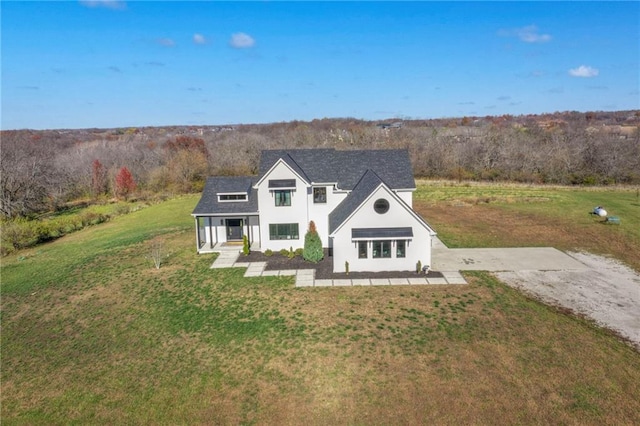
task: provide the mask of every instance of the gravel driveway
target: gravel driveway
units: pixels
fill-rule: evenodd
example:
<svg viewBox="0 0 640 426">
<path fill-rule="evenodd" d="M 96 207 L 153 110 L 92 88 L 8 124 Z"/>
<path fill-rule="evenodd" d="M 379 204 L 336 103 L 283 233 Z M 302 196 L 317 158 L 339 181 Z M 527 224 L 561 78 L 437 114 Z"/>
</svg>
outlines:
<svg viewBox="0 0 640 426">
<path fill-rule="evenodd" d="M 605 328 L 611 329 L 630 341 L 640 351 L 640 274 L 616 261 L 604 257 L 586 253 L 565 253 L 553 248 L 503 248 L 481 249 L 449 249 L 438 240 L 433 245 L 433 269 L 438 270 L 476 270 L 491 271 L 506 284 L 519 289 L 551 305 L 563 307 L 592 319 Z"/>
<path fill-rule="evenodd" d="M 586 253 L 568 253 L 574 258 L 589 267 L 585 270 L 528 270 L 496 272 L 496 276 L 505 283 L 532 295 L 549 304 L 565 307 L 594 320 L 603 327 L 613 330 L 631 342 L 640 351 L 640 274 L 614 260 Z"/>
</svg>

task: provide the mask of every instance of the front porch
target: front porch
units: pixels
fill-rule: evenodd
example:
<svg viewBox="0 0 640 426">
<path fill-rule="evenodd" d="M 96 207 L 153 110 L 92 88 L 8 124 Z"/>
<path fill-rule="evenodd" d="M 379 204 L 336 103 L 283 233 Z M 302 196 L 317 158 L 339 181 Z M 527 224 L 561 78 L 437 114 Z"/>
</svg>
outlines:
<svg viewBox="0 0 640 426">
<path fill-rule="evenodd" d="M 221 242 L 215 243 L 211 247 L 208 243 L 202 247 L 198 249 L 198 253 L 201 254 L 212 253 L 216 252 L 221 253 L 240 253 L 243 248 L 243 242 Z M 253 241 L 250 245 L 250 251 L 260 251 L 260 245 L 259 241 Z"/>
<path fill-rule="evenodd" d="M 204 216 L 195 216 L 196 240 L 196 244 L 198 253 L 205 253 L 218 252 L 228 247 L 231 251 L 236 247 L 240 250 L 242 249 L 243 241 L 245 237 L 249 240 L 252 248 L 256 246 L 259 251 L 260 244 L 259 223 L 259 219 L 257 215 L 224 215 L 220 216 L 208 215 Z"/>
</svg>

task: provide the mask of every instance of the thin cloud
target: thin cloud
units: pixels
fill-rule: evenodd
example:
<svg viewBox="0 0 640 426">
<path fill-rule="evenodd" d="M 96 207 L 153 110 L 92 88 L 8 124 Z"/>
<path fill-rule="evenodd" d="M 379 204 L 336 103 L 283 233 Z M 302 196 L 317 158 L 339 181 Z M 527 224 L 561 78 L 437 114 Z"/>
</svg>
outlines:
<svg viewBox="0 0 640 426">
<path fill-rule="evenodd" d="M 126 2 L 118 0 L 80 0 L 79 3 L 85 7 L 94 8 L 105 8 L 115 10 L 122 10 L 126 9 Z"/>
<path fill-rule="evenodd" d="M 109 70 L 116 73 L 122 73 L 122 71 L 119 67 L 115 66 L 109 66 L 108 69 Z"/>
<path fill-rule="evenodd" d="M 552 36 L 548 34 L 544 34 L 540 33 L 538 27 L 535 25 L 529 25 L 524 27 L 511 29 L 504 29 L 499 31 L 498 34 L 503 37 L 516 37 L 522 41 L 526 43 L 545 43 L 551 41 Z"/>
<path fill-rule="evenodd" d="M 502 101 L 506 101 L 511 99 L 511 97 L 509 96 L 501 96 L 497 98 L 497 100 Z"/>
<path fill-rule="evenodd" d="M 568 70 L 569 74 L 574 77 L 589 78 L 595 77 L 599 75 L 599 70 L 590 66 L 581 65 L 581 66 Z"/>
<path fill-rule="evenodd" d="M 250 48 L 255 45 L 255 39 L 249 35 L 245 33 L 240 32 L 240 33 L 233 33 L 229 42 L 230 46 L 237 49 L 241 49 Z"/>
<path fill-rule="evenodd" d="M 27 85 L 23 86 L 18 86 L 19 89 L 26 90 L 40 90 L 40 87 L 38 86 L 32 86 Z"/>
<path fill-rule="evenodd" d="M 204 35 L 196 33 L 196 34 L 193 35 L 193 42 L 200 45 L 209 43 L 208 42 L 208 41 Z"/>
<path fill-rule="evenodd" d="M 176 44 L 177 43 L 173 40 L 169 38 L 159 38 L 161 39 L 157 39 L 157 43 L 165 47 L 174 47 Z"/>
<path fill-rule="evenodd" d="M 160 67 L 164 67 L 166 63 L 154 61 L 148 61 L 150 62 L 145 62 L 145 65 L 149 66 Z"/>
</svg>

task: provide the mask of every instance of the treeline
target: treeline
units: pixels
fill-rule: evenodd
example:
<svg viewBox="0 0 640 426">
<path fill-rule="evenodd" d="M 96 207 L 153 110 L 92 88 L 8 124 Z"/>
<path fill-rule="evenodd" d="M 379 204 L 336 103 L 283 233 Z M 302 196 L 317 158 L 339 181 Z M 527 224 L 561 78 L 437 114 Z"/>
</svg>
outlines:
<svg viewBox="0 0 640 426">
<path fill-rule="evenodd" d="M 140 198 L 201 190 L 207 175 L 239 175 L 256 173 L 261 149 L 330 147 L 341 149 L 368 149 L 405 148 L 409 150 L 415 175 L 419 177 L 584 185 L 640 184 L 640 111 L 582 113 L 574 112 L 532 116 L 468 117 L 452 119 L 374 122 L 351 119 L 328 119 L 260 125 L 136 128 L 31 131 L 27 130 L 1 132 L 2 149 L 0 157 L 0 211 L 3 217 L 27 216 L 43 211 L 55 210 L 73 200 L 91 198 Z"/>
</svg>

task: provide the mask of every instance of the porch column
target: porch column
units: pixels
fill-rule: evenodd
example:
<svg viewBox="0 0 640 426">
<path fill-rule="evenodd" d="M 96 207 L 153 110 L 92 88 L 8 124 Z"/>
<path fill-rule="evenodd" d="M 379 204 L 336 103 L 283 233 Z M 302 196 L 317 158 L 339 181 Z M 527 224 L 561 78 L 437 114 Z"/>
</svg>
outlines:
<svg viewBox="0 0 640 426">
<path fill-rule="evenodd" d="M 214 244 L 213 235 L 213 220 L 209 215 L 208 219 L 209 227 L 210 247 L 211 248 L 213 248 L 215 243 L 217 243 L 217 231 L 216 234 L 216 240 Z"/>
<path fill-rule="evenodd" d="M 251 231 L 251 227 L 249 221 L 249 216 L 247 216 L 245 217 L 245 221 L 247 228 L 247 233 L 246 233 L 248 241 L 249 247 L 251 246 L 252 240 Z"/>
<path fill-rule="evenodd" d="M 199 227 L 198 218 L 196 215 L 195 220 L 195 224 L 196 238 L 197 250 L 199 253 L 200 246 L 200 242 Z"/>
</svg>

